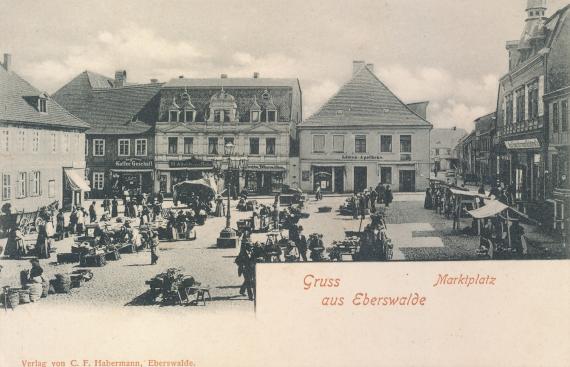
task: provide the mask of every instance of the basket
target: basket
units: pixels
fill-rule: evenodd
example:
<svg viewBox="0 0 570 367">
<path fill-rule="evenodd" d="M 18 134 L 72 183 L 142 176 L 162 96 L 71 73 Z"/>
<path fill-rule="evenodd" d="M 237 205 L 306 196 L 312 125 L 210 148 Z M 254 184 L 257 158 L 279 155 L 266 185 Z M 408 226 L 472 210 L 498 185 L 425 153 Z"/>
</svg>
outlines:
<svg viewBox="0 0 570 367">
<path fill-rule="evenodd" d="M 23 290 L 19 290 L 19 300 L 20 304 L 23 304 L 30 303 L 30 294 L 29 289 L 21 289 Z"/>
<path fill-rule="evenodd" d="M 43 288 L 42 283 L 31 283 L 29 286 L 29 297 L 31 302 L 35 302 L 39 300 L 41 297 Z"/>
<path fill-rule="evenodd" d="M 80 261 L 80 266 L 85 267 L 101 267 L 106 265 L 105 254 L 96 254 L 94 255 L 87 255 L 82 257 Z"/>
<path fill-rule="evenodd" d="M 121 257 L 119 253 L 119 251 L 115 250 L 114 251 L 106 253 L 105 256 L 105 260 L 112 261 L 116 261 L 120 259 Z"/>
<path fill-rule="evenodd" d="M 71 286 L 71 279 L 69 275 L 67 274 L 56 274 L 56 278 L 53 282 L 54 289 L 56 293 L 69 293 Z"/>
<path fill-rule="evenodd" d="M 19 305 L 20 301 L 19 290 L 17 289 L 11 289 L 8 294 L 8 304 L 10 307 L 10 308 L 14 309 Z"/>
<path fill-rule="evenodd" d="M 79 253 L 60 253 L 58 254 L 57 255 L 57 260 L 58 264 L 69 263 L 75 263 L 80 261 L 81 254 Z"/>
</svg>

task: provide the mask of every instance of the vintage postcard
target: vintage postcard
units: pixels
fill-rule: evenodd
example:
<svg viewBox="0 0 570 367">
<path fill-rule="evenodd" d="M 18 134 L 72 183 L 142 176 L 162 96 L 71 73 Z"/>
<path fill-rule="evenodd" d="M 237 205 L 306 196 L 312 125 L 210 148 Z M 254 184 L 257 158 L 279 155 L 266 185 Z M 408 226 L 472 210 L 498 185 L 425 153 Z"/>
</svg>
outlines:
<svg viewBox="0 0 570 367">
<path fill-rule="evenodd" d="M 566 0 L 332 0 L 250 1 L 146 0 L 54 1 L 1 0 L 0 15 L 0 367 L 419 366 L 570 366 L 570 268 L 568 242 L 570 207 L 570 110 L 570 3 Z"/>
</svg>

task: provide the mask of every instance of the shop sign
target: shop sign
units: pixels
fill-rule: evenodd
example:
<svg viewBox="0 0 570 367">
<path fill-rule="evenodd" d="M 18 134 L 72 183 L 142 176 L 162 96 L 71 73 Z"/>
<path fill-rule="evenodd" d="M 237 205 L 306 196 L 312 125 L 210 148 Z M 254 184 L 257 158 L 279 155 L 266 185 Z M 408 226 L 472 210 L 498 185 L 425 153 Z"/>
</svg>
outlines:
<svg viewBox="0 0 570 367">
<path fill-rule="evenodd" d="M 384 158 L 380 155 L 362 154 L 345 154 L 340 158 L 343 160 L 381 160 Z"/>
<path fill-rule="evenodd" d="M 506 144 L 507 149 L 536 149 L 540 148 L 540 144 L 537 138 L 532 138 L 530 139 L 526 139 L 509 141 L 505 141 L 505 146 Z"/>
<path fill-rule="evenodd" d="M 169 168 L 212 168 L 213 166 L 212 162 L 198 159 L 194 158 L 189 158 L 191 159 L 179 160 L 172 160 L 168 161 Z"/>
<path fill-rule="evenodd" d="M 115 168 L 153 168 L 153 160 L 148 160 L 138 159 L 132 158 L 134 159 L 117 160 L 114 162 Z"/>
<path fill-rule="evenodd" d="M 269 165 L 253 164 L 248 164 L 246 168 L 248 170 L 268 170 L 281 171 L 286 170 L 285 167 L 276 165 Z"/>
</svg>

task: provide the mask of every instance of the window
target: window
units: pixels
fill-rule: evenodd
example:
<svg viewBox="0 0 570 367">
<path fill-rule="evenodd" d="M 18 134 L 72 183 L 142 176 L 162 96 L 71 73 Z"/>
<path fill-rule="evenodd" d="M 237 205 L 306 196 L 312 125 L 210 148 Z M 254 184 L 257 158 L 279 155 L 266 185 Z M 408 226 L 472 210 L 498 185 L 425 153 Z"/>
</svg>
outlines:
<svg viewBox="0 0 570 367">
<path fill-rule="evenodd" d="M 358 135 L 356 136 L 355 137 L 355 152 L 358 153 L 366 153 L 366 136 L 364 135 Z"/>
<path fill-rule="evenodd" d="M 44 113 L 48 112 L 47 111 L 47 99 L 45 98 L 39 98 L 38 103 L 38 108 L 39 112 Z"/>
<path fill-rule="evenodd" d="M 224 146 L 230 143 L 233 144 L 234 144 L 234 138 L 232 137 L 225 137 L 224 140 Z"/>
<path fill-rule="evenodd" d="M 224 112 L 224 117 L 223 121 L 226 122 L 230 122 L 230 112 L 231 111 L 227 110 L 222 111 Z"/>
<path fill-rule="evenodd" d="M 0 152 L 9 152 L 9 130 L 0 130 Z"/>
<path fill-rule="evenodd" d="M 31 171 L 29 177 L 29 181 L 30 179 L 29 186 L 30 196 L 37 196 L 41 195 L 41 175 L 40 171 Z"/>
<path fill-rule="evenodd" d="M 48 197 L 50 198 L 54 198 L 55 196 L 55 180 L 49 180 L 48 183 Z"/>
<path fill-rule="evenodd" d="M 528 88 L 529 88 L 528 97 L 528 115 L 529 119 L 536 119 L 538 116 L 538 82 L 533 82 L 535 83 L 530 84 Z"/>
<path fill-rule="evenodd" d="M 276 122 L 277 120 L 277 111 L 273 110 L 268 110 L 267 113 L 267 122 Z"/>
<path fill-rule="evenodd" d="M 194 116 L 195 114 L 193 110 L 184 110 L 184 118 L 185 122 L 194 122 Z"/>
<path fill-rule="evenodd" d="M 553 103 L 552 113 L 553 131 L 554 132 L 556 133 L 559 132 L 560 119 L 559 118 L 559 109 L 558 102 L 554 102 L 556 103 Z"/>
<path fill-rule="evenodd" d="M 251 111 L 251 121 L 254 122 L 259 122 L 260 120 L 260 111 Z"/>
<path fill-rule="evenodd" d="M 178 117 L 179 111 L 175 110 L 171 110 L 170 112 L 169 110 L 169 122 L 176 122 L 178 121 Z"/>
<path fill-rule="evenodd" d="M 18 143 L 19 151 L 24 152 L 25 150 L 25 131 L 21 130 L 18 133 Z"/>
<path fill-rule="evenodd" d="M 130 154 L 130 140 L 128 139 L 119 139 L 118 142 L 119 148 L 118 155 L 121 156 L 129 156 Z"/>
<path fill-rule="evenodd" d="M 569 101 L 565 100 L 561 102 L 561 130 L 565 132 L 566 131 L 568 131 L 568 102 Z"/>
<path fill-rule="evenodd" d="M 506 124 L 512 124 L 513 122 L 513 96 L 514 95 L 510 94 L 506 97 Z"/>
<path fill-rule="evenodd" d="M 93 139 L 93 156 L 104 156 L 105 154 L 105 143 L 104 139 Z"/>
<path fill-rule="evenodd" d="M 276 139 L 274 138 L 266 138 L 266 155 L 275 155 L 276 153 Z"/>
<path fill-rule="evenodd" d="M 403 161 L 410 161 L 412 157 L 411 153 L 412 151 L 412 142 L 411 135 L 400 135 L 400 160 Z"/>
<path fill-rule="evenodd" d="M 68 133 L 65 133 L 63 136 L 63 152 L 65 153 L 69 153 L 70 143 L 70 137 Z"/>
<path fill-rule="evenodd" d="M 318 153 L 323 153 L 325 150 L 325 135 L 313 135 L 313 152 Z"/>
<path fill-rule="evenodd" d="M 192 154 L 193 152 L 193 138 L 191 137 L 184 137 L 184 154 Z"/>
<path fill-rule="evenodd" d="M 208 138 L 208 154 L 212 154 L 217 155 L 218 153 L 218 138 Z"/>
<path fill-rule="evenodd" d="M 135 142 L 135 149 L 136 147 L 135 154 L 137 156 L 147 156 L 147 139 L 136 139 Z"/>
<path fill-rule="evenodd" d="M 17 198 L 23 198 L 27 197 L 27 172 L 19 172 L 18 174 L 17 187 Z"/>
<path fill-rule="evenodd" d="M 380 172 L 381 177 L 380 178 L 381 183 L 386 184 L 392 184 L 392 168 L 390 167 L 381 167 Z"/>
<path fill-rule="evenodd" d="M 525 88 L 523 87 L 516 92 L 516 122 L 519 123 L 524 121 L 525 119 Z"/>
<path fill-rule="evenodd" d="M 168 154 L 177 154 L 178 138 L 176 137 L 169 137 L 168 140 Z"/>
<path fill-rule="evenodd" d="M 94 172 L 93 175 L 93 188 L 97 190 L 103 190 L 104 186 L 104 173 L 102 172 Z"/>
<path fill-rule="evenodd" d="M 392 136 L 390 135 L 381 135 L 380 140 L 381 150 L 379 151 L 384 152 L 392 152 Z"/>
<path fill-rule="evenodd" d="M 2 177 L 2 200 L 9 200 L 11 197 L 11 176 L 8 174 L 3 174 Z"/>
<path fill-rule="evenodd" d="M 259 138 L 251 138 L 249 139 L 250 143 L 250 154 L 254 155 L 258 155 L 259 153 Z"/>
<path fill-rule="evenodd" d="M 333 135 L 333 152 L 342 153 L 344 152 L 344 135 Z"/>
<path fill-rule="evenodd" d="M 222 112 L 220 110 L 216 110 L 215 112 L 214 110 L 214 122 L 221 122 L 222 120 Z"/>
<path fill-rule="evenodd" d="M 33 131 L 32 134 L 32 152 L 37 153 L 39 150 L 39 132 L 37 131 Z"/>
</svg>

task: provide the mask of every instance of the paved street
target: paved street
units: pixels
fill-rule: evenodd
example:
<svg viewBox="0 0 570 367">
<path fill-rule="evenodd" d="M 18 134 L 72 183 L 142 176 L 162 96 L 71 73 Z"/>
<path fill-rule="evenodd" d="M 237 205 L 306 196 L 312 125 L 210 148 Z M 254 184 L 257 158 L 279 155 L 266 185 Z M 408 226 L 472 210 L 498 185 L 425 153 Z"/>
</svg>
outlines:
<svg viewBox="0 0 570 367">
<path fill-rule="evenodd" d="M 219 249 L 214 246 L 219 231 L 224 225 L 225 218 L 209 218 L 204 226 L 196 227 L 198 239 L 194 241 L 161 242 L 158 265 L 150 266 L 150 253 L 146 250 L 136 254 L 123 254 L 121 261 L 111 261 L 103 268 L 93 268 L 94 279 L 66 295 L 54 295 L 43 301 L 55 304 L 77 304 L 86 303 L 99 305 L 162 307 L 148 301 L 144 294 L 148 288 L 144 281 L 171 267 L 182 267 L 185 273 L 194 276 L 196 280 L 211 287 L 213 300 L 205 307 L 193 307 L 193 309 L 214 311 L 223 310 L 253 310 L 254 304 L 239 294 L 240 281 L 234 261 L 239 249 Z M 424 193 L 395 194 L 395 200 L 387 210 L 386 220 L 388 233 L 394 244 L 394 260 L 466 260 L 477 259 L 476 250 L 479 244 L 478 236 L 468 236 L 452 230 L 452 221 L 423 208 Z M 322 233 L 326 245 L 343 238 L 347 230 L 358 231 L 361 221 L 350 216 L 340 216 L 336 210 L 344 201 L 346 196 L 333 196 L 317 202 L 312 199 L 305 205 L 310 217 L 300 221 L 306 235 L 315 232 Z M 3 267 L 0 285 L 19 286 L 19 271 L 30 268 L 27 260 L 11 260 L 3 258 L 0 263 Z M 53 255 L 51 259 L 41 260 L 47 276 L 52 279 L 55 274 L 69 272 L 77 268 L 77 264 L 57 265 Z M 68 239 L 56 243 L 58 252 L 68 252 L 73 240 Z M 232 220 L 234 224 L 239 219 L 249 216 L 251 212 L 238 212 L 232 208 Z M 336 209 L 329 213 L 318 213 L 319 206 L 329 206 Z M 264 234 L 253 234 L 253 241 L 266 239 Z M 272 198 L 264 198 L 257 201 L 270 202 Z M 368 222 L 368 218 L 362 222 L 362 229 Z M 462 227 L 469 223 L 465 218 Z"/>
</svg>

